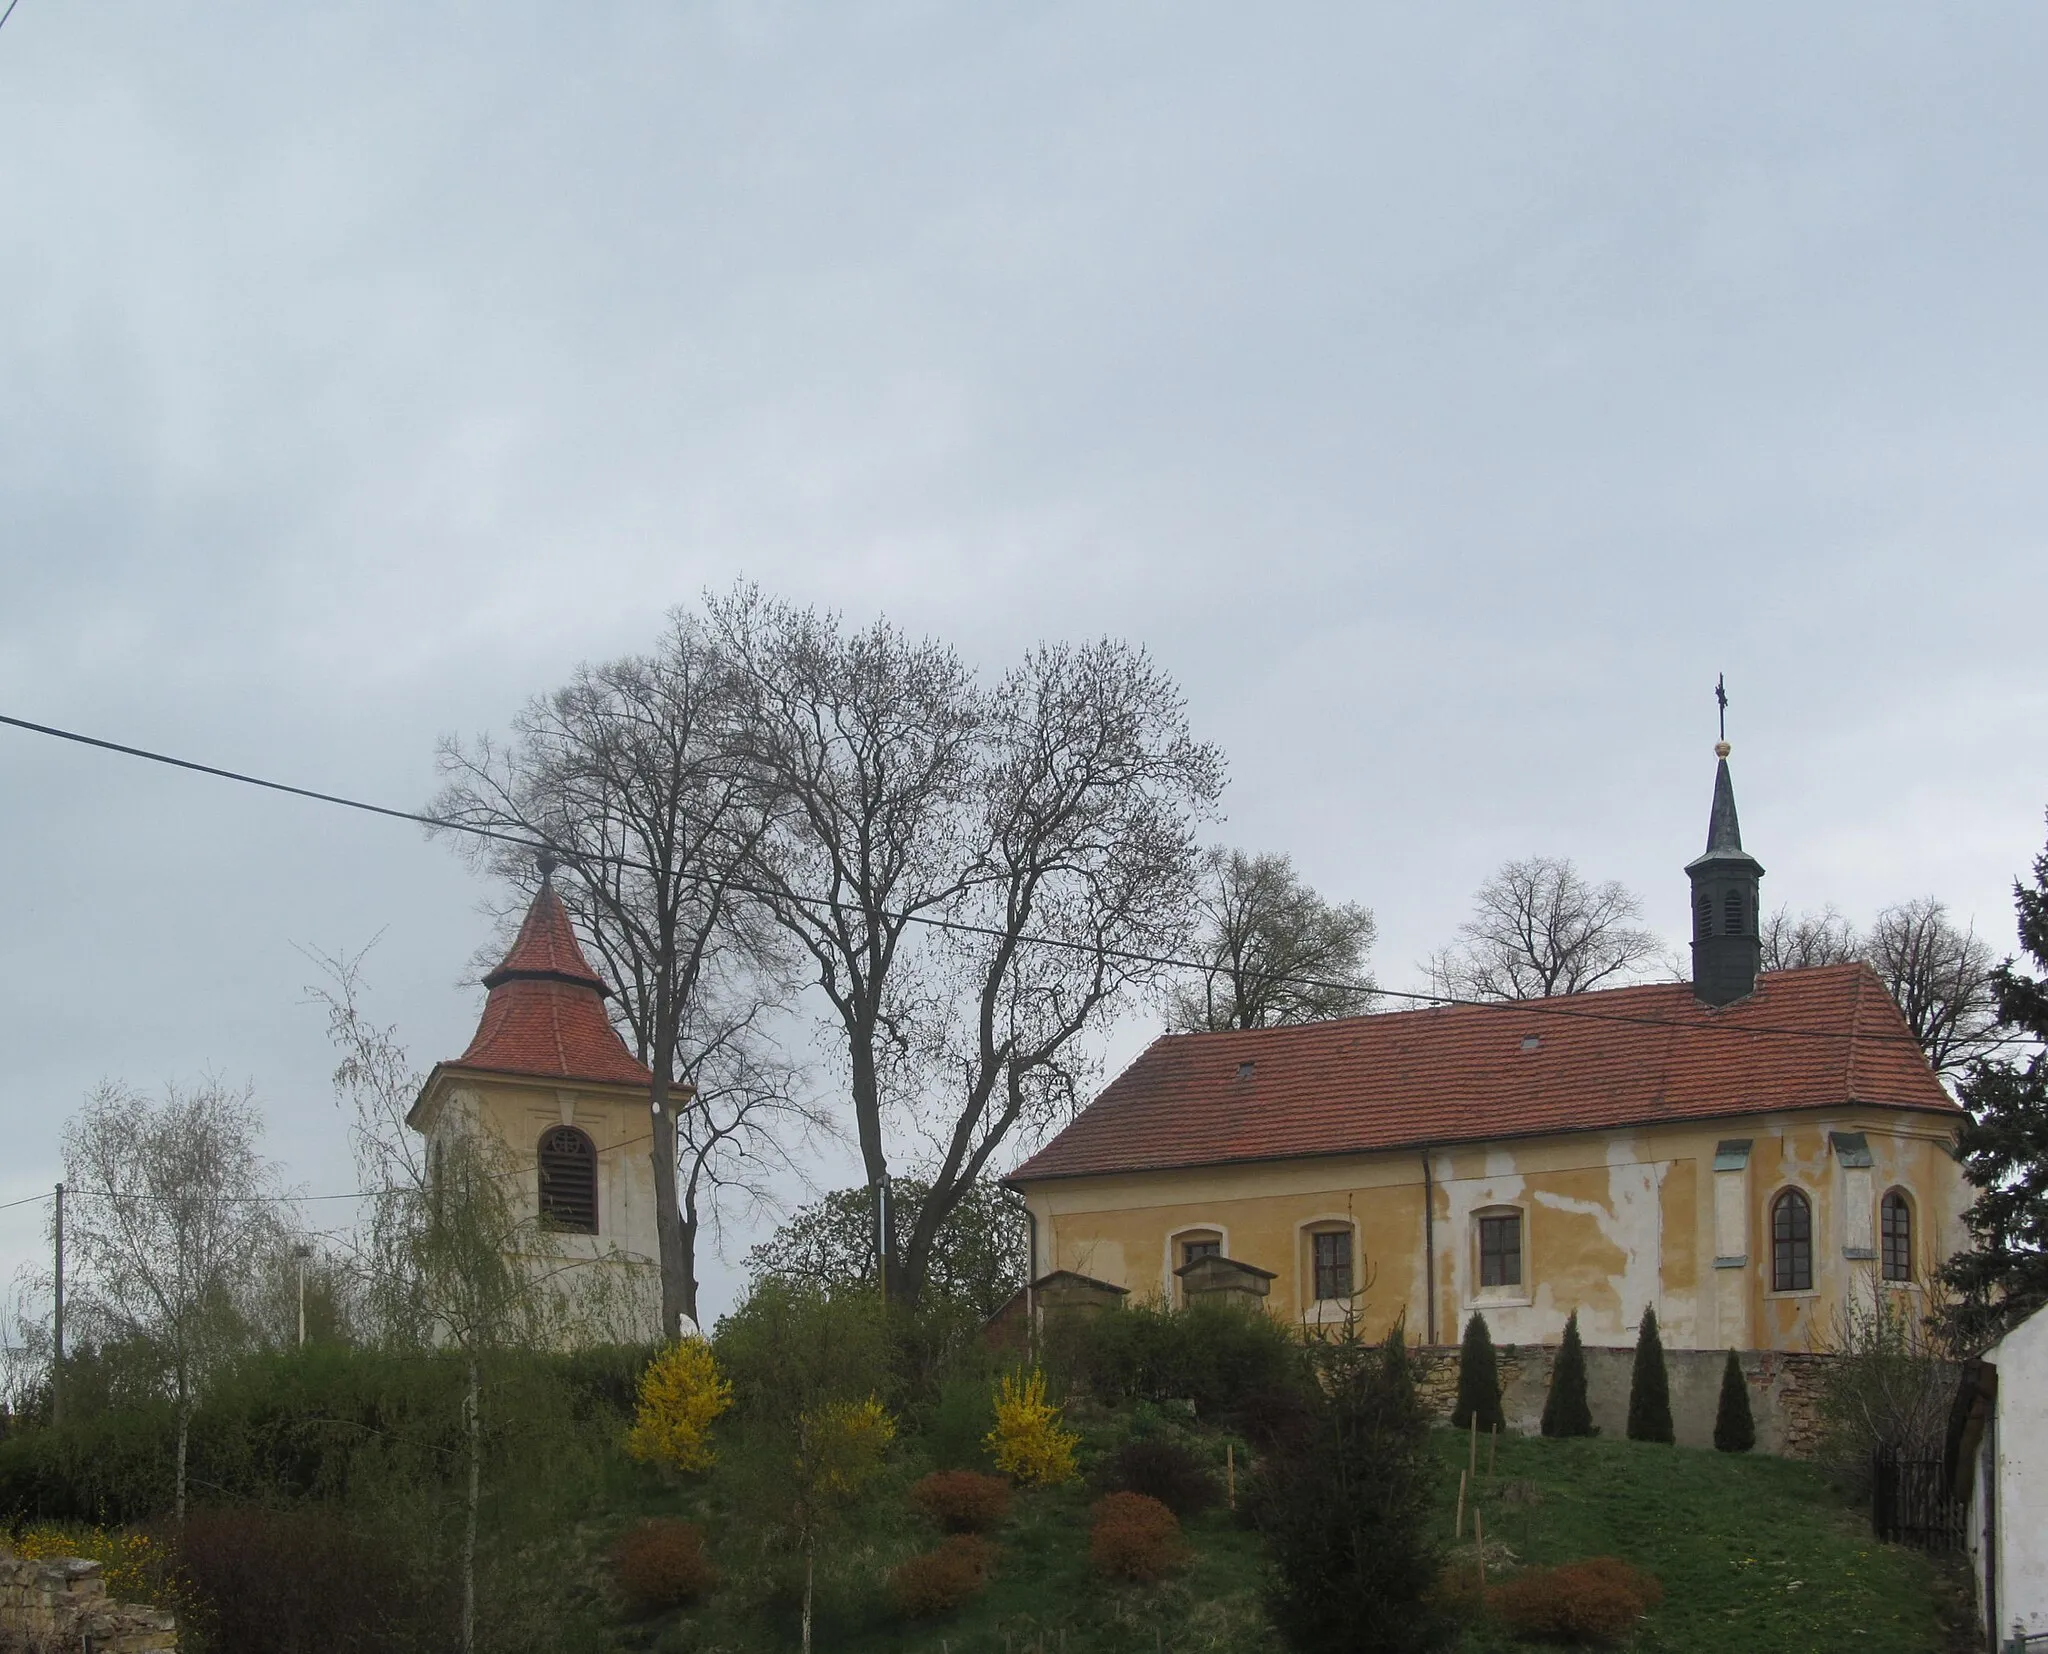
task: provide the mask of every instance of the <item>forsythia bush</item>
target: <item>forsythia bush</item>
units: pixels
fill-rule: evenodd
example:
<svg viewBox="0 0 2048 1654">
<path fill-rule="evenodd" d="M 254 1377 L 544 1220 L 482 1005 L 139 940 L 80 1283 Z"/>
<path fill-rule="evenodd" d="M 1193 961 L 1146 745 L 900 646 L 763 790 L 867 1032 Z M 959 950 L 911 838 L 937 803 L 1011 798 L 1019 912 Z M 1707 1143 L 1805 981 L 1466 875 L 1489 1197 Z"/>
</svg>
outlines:
<svg viewBox="0 0 2048 1654">
<path fill-rule="evenodd" d="M 934 1472 L 917 1480 L 908 1491 L 911 1504 L 924 1516 L 951 1531 L 973 1533 L 988 1532 L 1001 1525 L 1007 1513 L 1010 1495 L 1008 1485 L 998 1478 L 964 1470 Z"/>
<path fill-rule="evenodd" d="M 78 1558 L 100 1562 L 107 1594 L 114 1599 L 182 1609 L 186 1607 L 176 1581 L 175 1556 L 171 1547 L 153 1535 L 94 1527 L 41 1523 L 28 1526 L 10 1543 L 14 1553 L 27 1560 Z"/>
<path fill-rule="evenodd" d="M 889 1574 L 889 1594 L 895 1607 L 905 1618 L 922 1618 L 952 1611 L 983 1590 L 995 1559 L 995 1547 L 985 1539 L 971 1535 L 957 1535 L 944 1541 L 937 1549 L 909 1558 Z"/>
<path fill-rule="evenodd" d="M 699 1525 L 670 1518 L 648 1519 L 619 1537 L 614 1553 L 615 1576 L 622 1591 L 636 1610 L 645 1613 L 658 1612 L 697 1601 L 717 1587 L 719 1572 L 704 1552 L 704 1531 Z"/>
<path fill-rule="evenodd" d="M 996 1426 L 985 1439 L 999 1469 L 1021 1482 L 1043 1485 L 1059 1485 L 1076 1478 L 1075 1450 L 1080 1437 L 1061 1427 L 1061 1408 L 1046 1401 L 1044 1372 L 1034 1368 L 1026 1375 L 1005 1375 L 999 1384 L 995 1401 Z"/>
<path fill-rule="evenodd" d="M 1098 1572 L 1140 1583 L 1156 1582 L 1187 1560 L 1179 1521 L 1163 1503 L 1147 1495 L 1114 1491 L 1091 1506 L 1090 1562 Z"/>
<path fill-rule="evenodd" d="M 1547 1569 L 1529 1569 L 1487 1593 L 1487 1608 L 1518 1638 L 1569 1643 L 1612 1645 L 1625 1639 L 1646 1611 L 1664 1600 L 1660 1582 L 1618 1558 L 1599 1556 Z"/>
<path fill-rule="evenodd" d="M 882 1467 L 887 1450 L 896 1433 L 895 1421 L 877 1398 L 872 1397 L 860 1402 L 830 1402 L 803 1417 L 799 1470 L 813 1492 L 836 1498 L 852 1498 Z"/>
<path fill-rule="evenodd" d="M 640 1380 L 635 1421 L 626 1439 L 627 1451 L 641 1460 L 684 1471 L 709 1470 L 716 1458 L 709 1445 L 710 1425 L 732 1405 L 732 1385 L 720 1375 L 710 1345 L 701 1338 L 686 1338 L 668 1347 L 651 1362 Z"/>
</svg>

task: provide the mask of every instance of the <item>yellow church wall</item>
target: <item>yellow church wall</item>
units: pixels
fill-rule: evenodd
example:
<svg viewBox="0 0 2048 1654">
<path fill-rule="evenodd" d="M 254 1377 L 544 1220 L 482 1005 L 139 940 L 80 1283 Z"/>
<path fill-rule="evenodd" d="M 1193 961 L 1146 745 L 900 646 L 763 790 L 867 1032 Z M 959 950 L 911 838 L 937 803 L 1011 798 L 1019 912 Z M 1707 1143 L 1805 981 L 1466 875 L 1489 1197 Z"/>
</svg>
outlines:
<svg viewBox="0 0 2048 1654">
<path fill-rule="evenodd" d="M 1225 1254 L 1274 1273 L 1267 1308 L 1288 1320 L 1330 1321 L 1353 1313 L 1369 1337 L 1404 1315 L 1412 1338 L 1435 1337 L 1449 1343 L 1476 1308 L 1501 1342 L 1554 1342 L 1574 1309 L 1589 1344 L 1629 1344 L 1644 1308 L 1653 1303 L 1671 1346 L 1808 1349 L 1822 1343 L 1853 1291 L 1868 1290 L 1878 1266 L 1844 1248 L 1874 1249 L 1878 1202 L 1888 1188 L 1903 1188 L 1914 1210 L 1917 1280 L 1959 1244 L 1964 1190 L 1940 1118 L 1864 1108 L 1805 1115 L 1761 1116 L 1438 1149 L 1414 1151 L 1036 1182 L 1024 1189 L 1035 1222 L 1038 1271 L 1067 1268 L 1127 1287 L 1136 1300 L 1173 1301 L 1179 1244 L 1191 1235 L 1221 1240 Z M 1784 1187 L 1799 1186 L 1813 1204 L 1814 1291 L 1794 1294 L 1770 1291 L 1769 1203 Z M 1364 1290 L 1348 1304 L 1313 1302 L 1309 1235 L 1319 1224 L 1355 1226 Z M 1478 1218 L 1520 1212 L 1524 1282 L 1513 1288 L 1479 1285 Z M 1850 1170 L 1831 1147 L 1830 1132 L 1864 1132 L 1874 1166 Z M 1720 1142 L 1749 1139 L 1748 1163 L 1733 1177 L 1713 1170 Z M 1427 1283 L 1423 1212 L 1425 1180 L 1433 1195 L 1436 1280 Z"/>
<path fill-rule="evenodd" d="M 444 1072 L 414 1119 L 429 1140 L 463 1120 L 495 1137 L 508 1152 L 515 1211 L 529 1220 L 538 1214 L 538 1146 L 544 1131 L 559 1125 L 574 1125 L 590 1138 L 597 1156 L 598 1234 L 556 1234 L 551 1267 L 565 1260 L 603 1274 L 624 1289 L 612 1293 L 605 1315 L 621 1321 L 618 1334 L 652 1337 L 658 1329 L 660 1305 L 653 1169 L 649 1154 L 650 1123 L 646 1093 L 635 1089 L 462 1071 Z"/>
</svg>

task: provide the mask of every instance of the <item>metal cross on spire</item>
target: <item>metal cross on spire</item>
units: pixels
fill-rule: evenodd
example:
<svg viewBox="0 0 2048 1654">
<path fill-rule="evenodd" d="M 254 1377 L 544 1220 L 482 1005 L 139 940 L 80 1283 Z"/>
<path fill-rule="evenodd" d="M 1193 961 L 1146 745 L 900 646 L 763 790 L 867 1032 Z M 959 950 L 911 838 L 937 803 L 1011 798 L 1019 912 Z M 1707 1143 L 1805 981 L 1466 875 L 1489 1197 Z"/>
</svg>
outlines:
<svg viewBox="0 0 2048 1654">
<path fill-rule="evenodd" d="M 1726 739 L 1726 712 L 1729 702 L 1725 689 L 1725 674 L 1717 674 L 1717 682 L 1715 693 L 1719 714 L 1719 739 L 1725 743 Z"/>
</svg>

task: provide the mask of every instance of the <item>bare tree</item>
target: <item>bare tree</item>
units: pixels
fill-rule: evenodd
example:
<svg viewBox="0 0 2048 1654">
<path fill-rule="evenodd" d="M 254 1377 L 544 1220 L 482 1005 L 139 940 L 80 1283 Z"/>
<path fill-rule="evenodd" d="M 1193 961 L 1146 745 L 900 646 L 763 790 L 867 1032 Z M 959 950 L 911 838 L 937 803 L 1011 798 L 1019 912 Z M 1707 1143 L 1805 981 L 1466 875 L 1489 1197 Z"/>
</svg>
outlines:
<svg viewBox="0 0 2048 1654">
<path fill-rule="evenodd" d="M 612 974 L 633 1045 L 652 1071 L 650 1131 L 665 1334 L 676 1337 L 683 1318 L 697 1319 L 697 1193 L 718 1185 L 734 1155 L 759 1154 L 774 1147 L 773 1116 L 793 1108 L 793 1092 L 760 1063 L 735 1068 L 742 1054 L 759 1055 L 760 1007 L 787 990 L 768 938 L 732 886 L 766 820 L 751 772 L 736 761 L 734 712 L 740 684 L 724 654 L 691 617 L 678 612 L 655 652 L 579 669 L 567 688 L 533 701 L 517 717 L 510 747 L 443 741 L 439 761 L 445 784 L 432 810 L 443 821 L 542 841 L 574 876 L 562 898 Z M 523 891 L 543 876 L 523 851 L 465 835 L 463 849 Z M 688 1092 L 677 1087 L 702 1066 L 717 1096 L 679 1131 L 678 1113 L 692 1111 Z M 692 1165 L 688 1192 L 678 1186 L 679 1135 Z M 720 960 L 717 1005 L 705 993 L 714 960 Z"/>
<path fill-rule="evenodd" d="M 1942 903 L 1930 895 L 1881 910 L 1866 943 L 1868 959 L 1885 982 L 1936 1072 L 1953 1073 L 1986 1050 L 1998 1029 L 1998 1011 L 1990 979 L 1996 961 L 1990 946 L 1975 935 L 1973 925 L 1956 926 Z"/>
<path fill-rule="evenodd" d="M 455 1351 L 463 1365 L 462 1421 L 466 1446 L 460 1562 L 462 1650 L 472 1654 L 477 1642 L 477 1560 L 486 1453 L 483 1414 L 498 1360 L 509 1351 L 549 1347 L 605 1330 L 611 1318 L 606 1262 L 566 1257 L 560 1238 L 516 1192 L 528 1175 L 516 1156 L 458 1099 L 449 1101 L 415 1133 L 406 1122 L 423 1080 L 392 1029 L 371 1023 L 360 1004 L 360 956 L 314 956 L 328 978 L 308 991 L 328 1012 L 330 1038 L 341 1057 L 334 1076 L 337 1095 L 352 1107 L 351 1137 L 361 1186 L 370 1193 L 356 1233 L 357 1267 L 365 1301 L 383 1338 L 396 1344 Z"/>
<path fill-rule="evenodd" d="M 981 748 L 979 844 L 960 909 L 968 927 L 952 933 L 944 958 L 949 1008 L 940 1053 L 955 1080 L 921 1116 L 934 1150 L 928 1161 L 928 1189 L 903 1248 L 902 1293 L 916 1298 L 949 1219 L 1014 1131 L 1062 1121 L 1079 1105 L 1096 1057 L 1086 1040 L 1133 991 L 1156 982 L 1188 936 L 1198 869 L 1195 828 L 1213 811 L 1225 773 L 1219 750 L 1191 738 L 1179 689 L 1141 650 L 1108 639 L 1088 646 L 1043 645 L 1007 676 L 990 700 Z"/>
<path fill-rule="evenodd" d="M 1851 923 L 1831 905 L 1816 913 L 1803 913 L 1795 917 L 1785 906 L 1765 918 L 1760 931 L 1760 969 L 1766 972 L 1846 963 L 1863 959 L 1865 944 Z"/>
<path fill-rule="evenodd" d="M 1581 993 L 1640 979 L 1660 962 L 1663 949 L 1658 937 L 1639 926 L 1641 899 L 1616 881 L 1595 885 L 1582 878 L 1571 859 L 1540 856 L 1505 863 L 1476 893 L 1472 917 L 1459 927 L 1457 941 L 1426 962 L 1434 990 L 1452 999 L 1515 1000 Z"/>
<path fill-rule="evenodd" d="M 190 1421 L 208 1379 L 243 1341 L 245 1300 L 261 1257 L 278 1243 L 278 1186 L 274 1166 L 257 1151 L 263 1123 L 248 1094 L 209 1081 L 190 1091 L 168 1086 L 159 1102 L 113 1082 L 98 1087 L 64 1129 L 62 1147 L 70 1209 L 66 1225 L 77 1285 L 72 1300 L 80 1324 L 94 1324 L 102 1337 L 134 1340 L 158 1351 L 176 1415 L 175 1516 L 184 1524 Z"/>
<path fill-rule="evenodd" d="M 1199 927 L 1195 948 L 1205 967 L 1193 983 L 1177 983 L 1169 999 L 1169 1026 L 1184 1032 L 1263 1028 L 1360 1014 L 1371 1010 L 1376 988 L 1365 962 L 1377 936 L 1376 920 L 1367 906 L 1325 902 L 1295 871 L 1290 857 L 1215 847 L 1206 854 L 1197 904 Z"/>
<path fill-rule="evenodd" d="M 769 830 L 753 841 L 749 882 L 765 910 L 803 950 L 841 1038 L 855 1133 L 869 1189 L 884 1190 L 891 1173 L 884 1114 L 916 1091 L 918 1061 L 932 1054 L 941 1012 L 917 921 L 954 911 L 966 895 L 976 864 L 974 797 L 985 705 L 970 673 L 952 650 L 932 640 L 913 641 L 884 621 L 850 634 L 836 618 L 774 601 L 745 587 L 708 603 L 709 624 L 747 680 L 748 759 L 773 803 Z M 893 1209 L 884 1222 L 882 1264 L 893 1291 L 903 1283 Z"/>
</svg>

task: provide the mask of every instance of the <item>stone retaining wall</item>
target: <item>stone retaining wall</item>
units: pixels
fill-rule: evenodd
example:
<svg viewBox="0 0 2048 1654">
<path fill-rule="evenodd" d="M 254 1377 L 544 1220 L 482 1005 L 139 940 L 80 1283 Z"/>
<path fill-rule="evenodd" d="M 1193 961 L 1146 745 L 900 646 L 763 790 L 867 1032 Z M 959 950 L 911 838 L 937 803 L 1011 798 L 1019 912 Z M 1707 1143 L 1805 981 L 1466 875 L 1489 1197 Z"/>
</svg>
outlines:
<svg viewBox="0 0 2048 1654">
<path fill-rule="evenodd" d="M 95 1654 L 175 1654 L 178 1644 L 174 1614 L 167 1610 L 117 1602 L 107 1596 L 100 1562 L 78 1559 L 27 1560 L 0 1549 L 0 1649 L 29 1654 L 72 1654 L 83 1649 Z"/>
<path fill-rule="evenodd" d="M 1757 1433 L 1756 1451 L 1791 1457 L 1811 1457 L 1820 1438 L 1816 1404 L 1819 1378 L 1832 1356 L 1776 1351 L 1740 1352 Z M 1725 1356 L 1724 1351 L 1665 1350 L 1675 1434 L 1680 1445 L 1711 1446 Z M 1537 1434 L 1556 1353 L 1556 1346 L 1506 1345 L 1496 1348 L 1508 1428 Z M 1594 1422 L 1603 1435 L 1625 1436 L 1633 1348 L 1586 1346 L 1588 1397 Z M 1446 1419 L 1455 1408 L 1458 1350 L 1454 1345 L 1415 1350 L 1418 1386 L 1433 1410 Z"/>
</svg>

